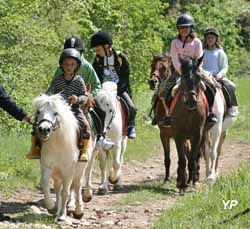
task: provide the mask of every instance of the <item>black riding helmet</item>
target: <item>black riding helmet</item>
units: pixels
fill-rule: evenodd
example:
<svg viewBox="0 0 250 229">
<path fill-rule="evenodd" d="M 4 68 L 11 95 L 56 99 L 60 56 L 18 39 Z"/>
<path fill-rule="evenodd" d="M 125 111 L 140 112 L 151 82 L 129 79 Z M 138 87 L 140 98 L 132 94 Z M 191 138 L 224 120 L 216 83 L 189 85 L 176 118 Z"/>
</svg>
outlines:
<svg viewBox="0 0 250 229">
<path fill-rule="evenodd" d="M 104 46 L 105 45 L 112 45 L 113 43 L 111 35 L 105 32 L 98 32 L 94 34 L 91 38 L 91 48 L 93 48 L 100 45 Z"/>
<path fill-rule="evenodd" d="M 76 49 L 80 52 L 83 52 L 84 47 L 83 40 L 81 38 L 74 36 L 73 36 L 69 38 L 65 41 L 64 45 L 64 49 L 72 48 Z"/>
<path fill-rule="evenodd" d="M 212 34 L 218 37 L 220 36 L 219 31 L 216 29 L 212 27 L 208 27 L 210 28 L 206 28 L 203 33 L 205 37 L 207 34 Z"/>
<path fill-rule="evenodd" d="M 81 65 L 81 57 L 80 52 L 73 48 L 67 48 L 66 50 L 65 48 L 61 54 L 59 61 L 59 64 L 62 69 L 62 67 L 63 61 L 67 58 L 73 58 L 77 61 L 78 65 L 77 69 L 74 71 L 77 71 Z"/>
<path fill-rule="evenodd" d="M 188 26 L 192 28 L 193 30 L 195 26 L 195 23 L 193 17 L 187 14 L 183 14 L 181 15 L 177 18 L 176 25 L 177 28 L 181 27 Z"/>
</svg>

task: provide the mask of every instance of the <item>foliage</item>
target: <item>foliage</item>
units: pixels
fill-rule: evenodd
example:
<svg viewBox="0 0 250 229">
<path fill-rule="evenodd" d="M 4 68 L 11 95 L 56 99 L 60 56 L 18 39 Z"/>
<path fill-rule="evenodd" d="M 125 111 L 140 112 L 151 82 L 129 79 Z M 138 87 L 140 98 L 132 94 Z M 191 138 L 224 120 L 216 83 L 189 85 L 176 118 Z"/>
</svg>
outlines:
<svg viewBox="0 0 250 229">
<path fill-rule="evenodd" d="M 18 104 L 31 114 L 31 101 L 37 95 L 46 90 L 53 75 L 58 62 L 58 58 L 63 47 L 64 40 L 71 35 L 81 36 L 85 42 L 85 56 L 91 63 L 94 53 L 89 48 L 90 37 L 95 31 L 103 30 L 111 33 L 114 40 L 114 47 L 124 52 L 128 57 L 131 67 L 131 82 L 135 97 L 141 96 L 141 92 L 148 88 L 146 83 L 149 72 L 149 67 L 152 54 L 161 52 L 163 50 L 169 50 L 171 40 L 176 36 L 176 29 L 175 24 L 176 18 L 180 13 L 187 12 L 192 14 L 197 24 L 196 30 L 199 36 L 202 37 L 202 30 L 209 25 L 216 26 L 222 35 L 223 46 L 229 57 L 230 71 L 229 75 L 231 79 L 237 76 L 236 71 L 239 65 L 237 57 L 241 52 L 238 47 L 238 33 L 242 26 L 247 26 L 242 21 L 238 20 L 242 10 L 247 4 L 247 0 L 234 1 L 226 0 L 214 0 L 210 1 L 196 0 L 189 1 L 185 0 L 174 1 L 158 0 L 129 0 L 125 1 L 119 0 L 71 0 L 67 1 L 57 0 L 28 0 L 24 1 L 12 0 L 2 0 L 0 6 L 0 81 Z M 5 112 L 0 111 L 1 119 L 1 128 L 18 130 L 27 129 L 25 125 L 10 119 Z M 247 71 L 247 58 L 241 59 Z M 243 50 L 248 44 L 244 39 Z"/>
<path fill-rule="evenodd" d="M 237 60 L 237 52 L 238 48 L 237 44 L 238 40 L 238 35 L 240 27 L 239 24 L 236 24 L 236 20 L 238 16 L 242 10 L 246 5 L 245 1 L 216 0 L 210 1 L 179 1 L 182 3 L 177 10 L 168 9 L 168 13 L 166 16 L 167 20 L 166 31 L 164 35 L 164 42 L 167 50 L 170 46 L 171 41 L 178 31 L 174 31 L 176 19 L 180 13 L 187 13 L 193 16 L 196 25 L 195 29 L 197 33 L 199 38 L 203 40 L 203 30 L 208 27 L 212 26 L 217 28 L 220 32 L 221 35 L 222 45 L 228 56 L 230 68 L 229 69 L 229 77 L 234 78 L 236 74 L 237 69 L 239 68 L 239 64 Z"/>
<path fill-rule="evenodd" d="M 135 2 L 132 0 L 124 1 L 108 0 L 104 1 L 88 0 L 63 1 L 59 0 L 29 0 L 25 1 L 12 0 L 8 1 L 1 1 L 0 12 L 0 81 L 17 102 L 20 105 L 30 112 L 32 98 L 44 91 L 47 87 L 54 73 L 63 44 L 64 39 L 72 35 L 77 35 L 83 37 L 86 43 L 85 54 L 90 61 L 93 54 L 89 49 L 89 41 L 92 34 L 99 30 L 109 31 L 113 36 L 114 40 L 114 46 L 118 49 L 126 53 L 131 64 L 133 89 L 137 89 L 141 85 L 145 83 L 148 75 L 149 63 L 152 52 L 160 52 L 162 46 L 161 33 L 163 26 L 163 5 L 159 0 L 155 1 L 139 0 Z M 15 121 L 10 122 L 8 117 L 5 113 L 1 111 L 1 122 L 9 129 L 14 128 L 16 130 L 24 127 Z"/>
<path fill-rule="evenodd" d="M 246 8 L 245 11 L 241 13 L 237 19 L 237 24 L 238 22 L 241 26 L 241 30 L 239 34 L 239 44 L 243 47 L 245 47 L 249 52 L 250 48 L 250 9 L 249 6 L 247 10 Z"/>
</svg>

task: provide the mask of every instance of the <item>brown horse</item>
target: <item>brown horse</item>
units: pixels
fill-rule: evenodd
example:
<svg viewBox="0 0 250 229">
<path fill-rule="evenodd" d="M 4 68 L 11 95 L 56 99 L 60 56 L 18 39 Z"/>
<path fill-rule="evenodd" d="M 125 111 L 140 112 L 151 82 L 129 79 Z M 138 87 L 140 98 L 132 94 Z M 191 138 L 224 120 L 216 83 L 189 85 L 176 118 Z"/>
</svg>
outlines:
<svg viewBox="0 0 250 229">
<path fill-rule="evenodd" d="M 193 60 L 190 58 L 181 61 L 181 69 L 182 73 L 180 86 L 176 105 L 171 115 L 172 115 L 171 125 L 178 153 L 177 185 L 177 188 L 179 188 L 180 193 L 184 193 L 188 183 L 192 180 L 193 186 L 197 180 L 198 162 L 200 155 L 200 151 L 203 137 L 205 129 L 207 112 L 207 106 L 203 90 L 202 89 L 201 80 L 199 74 L 196 73 L 202 61 L 202 57 L 198 60 Z M 189 139 L 191 144 L 191 150 L 190 154 L 188 158 L 188 163 L 189 177 L 187 180 L 186 167 L 186 159 L 184 147 L 184 144 L 187 139 Z"/>
<path fill-rule="evenodd" d="M 173 136 L 172 133 L 172 129 L 169 127 L 163 127 L 159 125 L 159 123 L 163 118 L 165 115 L 165 111 L 164 106 L 160 98 L 159 97 L 159 88 L 161 83 L 171 74 L 170 69 L 171 61 L 171 57 L 164 54 L 160 54 L 153 56 L 153 59 L 151 63 L 151 71 L 150 78 L 148 81 L 151 90 L 155 90 L 155 92 L 153 96 L 153 104 L 152 111 L 150 112 L 154 112 L 155 118 L 159 128 L 160 132 L 160 137 L 162 144 L 164 152 L 165 177 L 164 181 L 169 181 L 170 179 L 170 167 L 171 163 L 170 154 L 170 138 L 174 137 Z M 190 145 L 188 141 L 185 144 L 185 148 L 186 152 L 190 152 Z"/>
</svg>

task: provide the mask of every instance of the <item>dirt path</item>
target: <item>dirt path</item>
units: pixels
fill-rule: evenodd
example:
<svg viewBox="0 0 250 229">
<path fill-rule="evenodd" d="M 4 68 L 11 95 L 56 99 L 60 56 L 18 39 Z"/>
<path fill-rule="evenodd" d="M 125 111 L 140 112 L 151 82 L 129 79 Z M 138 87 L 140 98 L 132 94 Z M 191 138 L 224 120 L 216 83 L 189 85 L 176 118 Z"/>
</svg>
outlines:
<svg viewBox="0 0 250 229">
<path fill-rule="evenodd" d="M 128 205 L 124 204 L 120 205 L 120 201 L 132 191 L 137 190 L 141 187 L 148 187 L 144 183 L 149 183 L 155 180 L 163 179 L 164 168 L 163 167 L 163 159 L 161 151 L 157 150 L 160 154 L 144 162 L 132 161 L 125 164 L 123 171 L 124 177 L 124 190 L 121 192 L 111 192 L 107 195 L 103 196 L 99 196 L 95 195 L 92 201 L 85 205 L 85 211 L 84 216 L 81 222 L 76 221 L 73 227 L 82 228 L 147 228 L 160 216 L 161 212 L 173 205 L 177 199 L 181 198 L 178 194 L 177 190 L 172 186 L 168 188 L 168 184 L 163 187 L 154 187 L 150 186 L 151 191 L 163 193 L 166 193 L 166 199 L 156 199 L 143 202 L 138 202 Z M 0 228 L 55 228 L 55 226 L 46 226 L 43 219 L 52 220 L 42 206 L 42 194 L 37 191 L 37 193 L 29 193 L 25 192 L 17 193 L 10 198 L 5 200 L 1 199 L 2 203 L 0 207 Z M 242 162 L 246 161 L 250 161 L 250 145 L 242 144 L 225 144 L 220 162 L 220 175 L 228 174 Z M 172 160 L 172 177 L 175 185 L 176 169 L 176 152 L 172 152 L 171 156 Z M 201 167 L 201 183 L 204 182 L 204 160 Z M 99 180 L 94 181 L 95 194 L 98 187 Z M 36 223 L 40 221 L 44 224 Z"/>
</svg>

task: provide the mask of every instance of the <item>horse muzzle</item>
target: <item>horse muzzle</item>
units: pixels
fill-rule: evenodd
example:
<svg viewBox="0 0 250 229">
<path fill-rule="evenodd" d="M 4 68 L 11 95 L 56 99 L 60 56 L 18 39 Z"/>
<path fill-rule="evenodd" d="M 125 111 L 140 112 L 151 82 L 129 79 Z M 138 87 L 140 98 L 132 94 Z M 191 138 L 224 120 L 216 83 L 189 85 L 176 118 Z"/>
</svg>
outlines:
<svg viewBox="0 0 250 229">
<path fill-rule="evenodd" d="M 37 128 L 37 134 L 38 136 L 43 142 L 48 141 L 48 140 L 53 132 L 53 128 L 50 122 L 45 121 L 41 123 L 40 124 Z"/>
<path fill-rule="evenodd" d="M 157 86 L 158 81 L 155 79 L 149 79 L 148 82 L 149 86 L 151 90 L 155 90 Z"/>
</svg>

